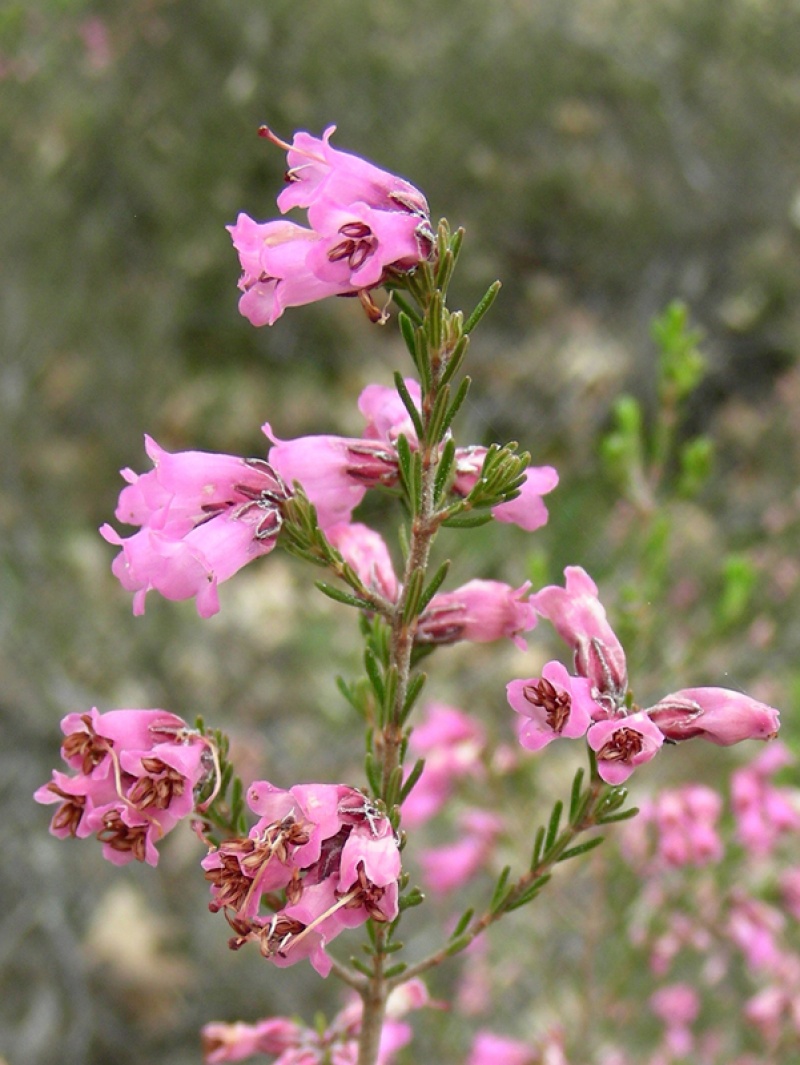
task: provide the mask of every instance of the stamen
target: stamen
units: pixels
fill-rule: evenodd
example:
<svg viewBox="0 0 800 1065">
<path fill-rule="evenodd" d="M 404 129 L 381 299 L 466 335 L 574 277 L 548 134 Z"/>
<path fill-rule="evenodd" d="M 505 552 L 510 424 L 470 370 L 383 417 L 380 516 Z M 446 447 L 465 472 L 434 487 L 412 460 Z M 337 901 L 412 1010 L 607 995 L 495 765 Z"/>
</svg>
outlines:
<svg viewBox="0 0 800 1065">
<path fill-rule="evenodd" d="M 553 731 L 560 734 L 569 720 L 571 709 L 571 695 L 565 691 L 559 692 L 552 683 L 545 678 L 541 678 L 537 684 L 527 685 L 523 688 L 523 694 L 526 700 L 532 704 L 545 710 L 546 723 Z"/>
<path fill-rule="evenodd" d="M 644 740 L 642 734 L 633 729 L 624 727 L 617 730 L 609 740 L 597 753 L 598 759 L 614 762 L 621 761 L 629 765 L 633 757 L 641 752 L 644 746 Z"/>
</svg>

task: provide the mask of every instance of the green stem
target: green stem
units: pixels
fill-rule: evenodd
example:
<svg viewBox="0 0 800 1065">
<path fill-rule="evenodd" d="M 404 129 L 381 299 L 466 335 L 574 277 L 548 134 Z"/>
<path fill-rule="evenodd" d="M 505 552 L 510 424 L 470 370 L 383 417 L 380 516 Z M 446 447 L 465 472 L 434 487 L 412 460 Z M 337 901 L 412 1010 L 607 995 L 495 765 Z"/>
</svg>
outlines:
<svg viewBox="0 0 800 1065">
<path fill-rule="evenodd" d="M 413 584 L 412 577 L 419 572 L 426 580 L 432 544 L 440 523 L 437 519 L 435 500 L 435 483 L 439 457 L 439 440 L 431 438 L 431 419 L 447 355 L 447 341 L 443 338 L 437 350 L 429 350 L 430 386 L 424 390 L 422 401 L 421 473 L 418 504 L 412 506 L 413 513 L 408 552 L 401 592 L 391 617 L 391 637 L 388 668 L 396 671 L 397 681 L 394 700 L 384 727 L 376 740 L 376 750 L 381 760 L 381 797 L 386 799 L 393 776 L 400 764 L 400 752 L 403 741 L 403 710 L 408 695 L 418 615 L 408 617 L 407 605 Z M 373 974 L 361 992 L 363 1004 L 362 1023 L 359 1041 L 358 1065 L 374 1065 L 377 1057 L 389 985 L 384 975 L 385 948 L 388 931 L 383 925 L 375 929 L 373 952 Z M 430 312 L 444 316 L 441 301 L 431 297 L 426 309 L 426 319 Z"/>
</svg>

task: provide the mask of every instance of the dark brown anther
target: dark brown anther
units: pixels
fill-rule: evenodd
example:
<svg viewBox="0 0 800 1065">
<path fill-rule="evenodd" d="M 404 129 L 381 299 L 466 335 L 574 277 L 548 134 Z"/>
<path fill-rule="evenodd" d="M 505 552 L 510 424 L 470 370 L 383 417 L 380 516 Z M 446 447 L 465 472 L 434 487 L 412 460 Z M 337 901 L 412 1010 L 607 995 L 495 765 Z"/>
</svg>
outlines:
<svg viewBox="0 0 800 1065">
<path fill-rule="evenodd" d="M 554 685 L 545 678 L 541 678 L 536 684 L 526 685 L 523 689 L 524 698 L 533 705 L 544 709 L 548 726 L 555 732 L 560 734 L 567 723 L 571 712 L 571 696 L 567 691 L 558 692 Z"/>
<path fill-rule="evenodd" d="M 259 936 L 261 953 L 266 959 L 278 954 L 283 956 L 283 952 L 289 945 L 293 936 L 297 935 L 305 929 L 306 925 L 295 919 L 275 914 L 262 929 Z"/>
<path fill-rule="evenodd" d="M 352 238 L 356 240 L 361 240 L 372 236 L 372 232 L 369 226 L 361 222 L 351 222 L 344 225 L 339 228 L 338 232 L 343 236 Z"/>
<path fill-rule="evenodd" d="M 388 919 L 379 906 L 387 889 L 378 886 L 369 881 L 365 872 L 363 862 L 358 865 L 358 885 L 346 892 L 336 892 L 337 898 L 343 898 L 348 895 L 353 895 L 344 905 L 344 909 L 356 909 L 361 907 L 365 908 L 370 918 L 379 923 L 385 923 Z"/>
<path fill-rule="evenodd" d="M 299 902 L 302 896 L 303 890 L 303 883 L 298 870 L 294 868 L 291 880 L 285 889 L 287 903 L 293 905 Z"/>
<path fill-rule="evenodd" d="M 644 740 L 641 733 L 633 729 L 624 727 L 617 730 L 603 747 L 597 751 L 598 759 L 612 762 L 619 761 L 629 764 L 633 757 L 642 751 L 644 744 Z"/>
<path fill-rule="evenodd" d="M 142 765 L 148 774 L 139 778 L 127 794 L 128 800 L 140 809 L 144 810 L 151 806 L 161 809 L 167 809 L 175 797 L 179 797 L 185 792 L 186 778 L 177 770 L 167 765 L 158 757 L 142 757 Z"/>
<path fill-rule="evenodd" d="M 58 808 L 51 820 L 51 829 L 56 832 L 66 829 L 71 837 L 75 837 L 84 811 L 86 800 L 84 796 L 78 795 L 74 796 L 67 793 L 60 788 L 52 781 L 47 786 L 49 790 L 65 800 Z"/>
<path fill-rule="evenodd" d="M 372 246 L 369 241 L 363 240 L 357 243 L 349 258 L 349 263 L 351 270 L 355 271 L 362 265 L 372 251 Z"/>
<path fill-rule="evenodd" d="M 368 318 L 372 323 L 381 325 L 385 324 L 388 319 L 388 313 L 385 308 L 381 309 L 373 300 L 368 290 L 363 289 L 358 291 L 358 298 Z"/>
<path fill-rule="evenodd" d="M 143 862 L 146 857 L 146 840 L 147 826 L 128 826 L 122 820 L 120 814 L 116 811 L 109 811 L 103 819 L 104 827 L 97 835 L 98 840 L 108 845 L 114 850 L 125 853 L 131 852 L 136 860 Z"/>
<path fill-rule="evenodd" d="M 81 719 L 87 727 L 87 731 L 79 731 L 66 736 L 62 744 L 63 757 L 68 761 L 73 758 L 77 757 L 81 759 L 81 770 L 84 775 L 88 775 L 105 757 L 109 750 L 113 745 L 112 741 L 97 735 L 93 728 L 90 714 L 83 714 Z"/>
<path fill-rule="evenodd" d="M 327 254 L 329 261 L 336 262 L 348 259 L 353 253 L 356 247 L 355 241 L 351 239 L 347 239 L 330 249 Z"/>
</svg>

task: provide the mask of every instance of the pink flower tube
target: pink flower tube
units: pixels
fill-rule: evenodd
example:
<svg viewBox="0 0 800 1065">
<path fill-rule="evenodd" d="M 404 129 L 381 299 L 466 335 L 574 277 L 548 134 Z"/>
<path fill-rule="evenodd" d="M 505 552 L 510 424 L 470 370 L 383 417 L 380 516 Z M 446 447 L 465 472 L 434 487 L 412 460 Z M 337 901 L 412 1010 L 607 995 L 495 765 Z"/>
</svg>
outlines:
<svg viewBox="0 0 800 1065">
<path fill-rule="evenodd" d="M 527 597 L 529 582 L 516 589 L 501 582 L 475 579 L 450 593 L 436 594 L 420 618 L 416 639 L 421 643 L 451 643 L 461 640 L 476 642 L 489 642 L 509 637 L 523 650 L 526 645 L 521 634 L 534 628 L 536 623 L 535 611 Z"/>
<path fill-rule="evenodd" d="M 324 530 L 333 525 L 349 522 L 352 512 L 362 500 L 368 488 L 396 484 L 399 476 L 397 456 L 395 449 L 379 441 L 324 435 L 278 440 L 268 422 L 261 429 L 274 444 L 269 453 L 270 464 L 287 484 L 299 483 L 315 508 L 320 527 Z"/>
<path fill-rule="evenodd" d="M 431 255 L 434 242 L 426 200 L 412 185 L 352 155 L 333 149 L 328 142 L 335 127 L 328 127 L 321 140 L 303 132 L 297 133 L 291 146 L 281 141 L 264 126 L 263 134 L 287 151 L 289 185 L 277 199 L 282 213 L 294 207 L 307 208 L 310 229 L 285 221 L 258 222 L 241 213 L 234 226 L 228 226 L 242 266 L 240 311 L 253 325 L 272 325 L 287 307 L 303 305 L 334 295 L 363 294 L 383 283 L 392 272 L 411 270 Z M 362 299 L 374 321 L 382 318 L 376 306 Z"/>
<path fill-rule="evenodd" d="M 398 841 L 387 817 L 358 790 L 344 785 L 300 784 L 287 791 L 258 780 L 247 791 L 248 806 L 261 816 L 246 838 L 225 840 L 201 862 L 213 896 L 209 907 L 214 913 L 222 910 L 236 935 L 228 943 L 235 950 L 249 941 L 257 943 L 262 955 L 281 968 L 307 958 L 319 974 L 326 977 L 332 965 L 325 946 L 345 929 L 359 926 L 367 920 L 392 921 L 398 914 L 398 879 L 401 867 Z M 262 904 L 267 905 L 268 914 L 261 914 Z"/>
<path fill-rule="evenodd" d="M 635 768 L 654 758 L 664 741 L 663 735 L 644 713 L 636 713 L 628 716 L 598 721 L 590 727 L 587 733 L 587 741 L 597 756 L 598 773 L 603 780 L 612 785 L 618 785 L 627 780 Z"/>
<path fill-rule="evenodd" d="M 596 716 L 602 713 L 602 709 L 592 700 L 589 681 L 584 678 L 571 677 L 563 665 L 555 660 L 543 666 L 541 678 L 513 680 L 507 686 L 507 699 L 512 708 L 526 719 L 517 735 L 522 746 L 533 751 L 539 750 L 558 737 L 575 738 L 583 736 Z"/>
<path fill-rule="evenodd" d="M 552 491 L 558 484 L 558 473 L 552 466 L 528 467 L 525 473 L 525 479 L 516 498 L 492 508 L 492 514 L 497 521 L 514 524 L 526 531 L 532 532 L 546 524 L 548 519 L 548 511 L 541 497 Z M 455 459 L 456 475 L 453 488 L 458 495 L 466 497 L 478 482 L 488 448 L 473 446 L 456 449 Z"/>
<path fill-rule="evenodd" d="M 295 133 L 292 145 L 284 143 L 265 127 L 262 134 L 287 151 L 287 186 L 278 197 L 278 208 L 284 213 L 294 207 L 309 208 L 323 196 L 333 203 L 348 205 L 360 201 L 374 208 L 390 211 L 402 211 L 415 214 L 426 220 L 429 216 L 428 205 L 422 193 L 407 181 L 381 169 L 360 157 L 334 148 L 328 143 L 337 126 L 331 124 L 320 139 L 302 131 Z"/>
<path fill-rule="evenodd" d="M 122 490 L 116 512 L 118 520 L 141 526 L 140 532 L 124 539 L 108 524 L 100 527 L 102 537 L 122 549 L 112 564 L 112 571 L 126 590 L 134 592 L 133 614 L 143 614 L 147 592 L 154 590 L 171 601 L 195 598 L 199 615 L 207 618 L 219 610 L 217 586 L 253 559 L 273 551 L 282 525 L 281 505 L 290 495 L 282 480 L 264 460 L 193 451 L 170 454 L 146 436 L 146 448 L 155 468 L 141 476 L 123 469 L 128 486 Z"/>
<path fill-rule="evenodd" d="M 713 687 L 681 689 L 666 696 L 645 712 L 668 740 L 677 741 L 700 737 L 720 746 L 729 746 L 748 739 L 773 740 L 779 729 L 779 711 L 736 691 Z"/>
<path fill-rule="evenodd" d="M 227 227 L 239 256 L 242 272 L 238 285 L 243 294 L 240 299 L 239 310 L 254 326 L 271 325 L 281 316 L 286 308 L 308 304 L 331 296 L 344 294 L 353 290 L 351 285 L 336 278 L 318 276 L 308 263 L 311 250 L 322 243 L 320 235 L 314 231 L 287 221 L 259 223 L 241 212 L 235 224 Z"/>
<path fill-rule="evenodd" d="M 627 689 L 627 673 L 625 655 L 620 643 L 607 620 L 605 611 L 597 596 L 597 586 L 582 567 L 566 567 L 565 572 L 565 588 L 554 586 L 545 587 L 531 597 L 530 601 L 537 613 L 547 618 L 564 641 L 573 649 L 576 669 L 579 675 L 590 680 L 595 690 L 595 699 L 600 695 L 613 711 L 623 704 Z"/>
</svg>

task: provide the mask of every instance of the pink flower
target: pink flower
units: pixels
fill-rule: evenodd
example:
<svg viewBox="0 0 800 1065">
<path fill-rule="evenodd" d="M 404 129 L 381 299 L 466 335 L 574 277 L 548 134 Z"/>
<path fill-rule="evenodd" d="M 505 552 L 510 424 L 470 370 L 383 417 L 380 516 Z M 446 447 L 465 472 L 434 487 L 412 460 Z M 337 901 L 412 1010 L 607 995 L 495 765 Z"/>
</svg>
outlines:
<svg viewBox="0 0 800 1065">
<path fill-rule="evenodd" d="M 378 593 L 391 603 L 397 599 L 399 587 L 390 555 L 385 542 L 378 533 L 362 524 L 342 522 L 327 528 L 325 534 L 329 542 L 340 552 L 344 559 L 355 571 L 359 578 L 366 587 Z"/>
<path fill-rule="evenodd" d="M 780 910 L 746 894 L 743 890 L 733 890 L 732 902 L 728 920 L 727 933 L 733 943 L 740 948 L 750 969 L 779 973 L 784 956 L 781 947 L 782 933 L 786 923 L 784 915 Z"/>
<path fill-rule="evenodd" d="M 333 289 L 348 292 L 371 289 L 383 283 L 389 268 L 409 271 L 429 256 L 431 248 L 430 224 L 420 221 L 418 216 L 396 211 L 377 210 L 357 201 L 343 208 L 325 198 L 317 201 L 309 208 L 309 220 L 320 240 L 308 244 L 304 265 L 318 281 L 331 286 L 330 294 L 336 294 Z"/>
<path fill-rule="evenodd" d="M 399 476 L 397 457 L 394 449 L 379 441 L 333 436 L 311 436 L 282 441 L 275 437 L 268 422 L 262 430 L 275 444 L 269 451 L 269 462 L 287 484 L 298 482 L 316 509 L 320 527 L 324 530 L 333 525 L 349 522 L 352 512 L 363 498 L 368 488 L 396 484 Z"/>
<path fill-rule="evenodd" d="M 414 729 L 409 740 L 409 750 L 414 756 L 425 760 L 424 771 L 403 806 L 403 823 L 410 827 L 424 823 L 440 810 L 450 795 L 457 780 L 464 777 L 479 778 L 484 774 L 482 757 L 486 741 L 485 731 L 480 724 L 459 709 L 439 703 L 431 703 L 426 709 L 424 717 Z"/>
<path fill-rule="evenodd" d="M 395 388 L 371 383 L 363 389 L 358 400 L 358 407 L 367 422 L 363 435 L 365 439 L 380 440 L 394 447 L 399 436 L 404 435 L 413 449 L 419 445 L 414 425 L 407 410 Z M 421 390 L 418 382 L 407 377 L 404 382 L 411 398 L 419 411 L 421 405 Z"/>
<path fill-rule="evenodd" d="M 332 149 L 328 143 L 335 126 L 326 130 L 321 140 L 301 131 L 290 146 L 279 140 L 265 126 L 263 134 L 288 151 L 288 186 L 277 199 L 282 213 L 296 206 L 308 208 L 309 229 L 287 221 L 256 222 L 243 213 L 229 229 L 242 266 L 240 310 L 254 325 L 273 324 L 287 307 L 303 305 L 329 296 L 362 293 L 383 283 L 391 272 L 410 270 L 431 255 L 434 240 L 425 199 L 412 185 L 352 155 Z"/>
<path fill-rule="evenodd" d="M 771 776 L 785 766 L 793 764 L 794 760 L 787 748 L 776 742 L 751 763 L 735 772 L 731 781 L 731 798 L 738 838 L 753 856 L 764 857 L 772 853 L 781 837 L 800 830 L 800 793 L 794 788 L 776 787 L 770 780 Z"/>
<path fill-rule="evenodd" d="M 693 1023 L 699 1014 L 700 1004 L 698 994 L 690 985 L 683 983 L 678 983 L 663 986 L 650 997 L 650 1006 L 653 1011 L 666 1025 L 687 1025 Z"/>
<path fill-rule="evenodd" d="M 428 205 L 422 193 L 407 181 L 381 169 L 358 156 L 332 148 L 329 141 L 336 128 L 333 124 L 324 131 L 322 138 L 317 138 L 305 132 L 296 132 L 291 145 L 286 144 L 264 127 L 262 134 L 287 151 L 287 187 L 278 197 L 278 208 L 284 213 L 294 207 L 309 208 L 323 197 L 342 206 L 360 201 L 374 208 L 390 211 L 403 211 L 416 214 L 422 218 L 429 217 Z"/>
<path fill-rule="evenodd" d="M 597 587 L 582 567 L 566 567 L 565 572 L 565 588 L 547 586 L 531 597 L 530 601 L 536 612 L 550 620 L 559 635 L 573 649 L 577 674 L 590 680 L 595 690 L 594 697 L 608 704 L 612 712 L 623 704 L 627 690 L 627 671 L 624 651 L 607 620 L 605 611 L 597 597 Z"/>
<path fill-rule="evenodd" d="M 656 799 L 652 813 L 659 832 L 658 849 L 660 858 L 665 865 L 674 867 L 691 865 L 699 867 L 721 859 L 725 849 L 717 831 L 717 824 L 722 808 L 722 799 L 716 792 L 701 785 L 689 785 L 682 788 L 664 792 Z"/>
<path fill-rule="evenodd" d="M 368 918 L 385 923 L 398 915 L 399 844 L 388 818 L 358 790 L 341 785 L 303 784 L 286 791 L 259 780 L 248 789 L 248 806 L 261 817 L 245 839 L 229 839 L 210 851 L 202 865 L 211 884 L 211 911 L 223 910 L 236 935 L 229 944 L 235 950 L 252 940 L 258 944 L 262 954 L 280 968 L 306 958 L 323 977 L 329 973 L 332 964 L 324 949 L 341 931 L 364 923 Z M 260 913 L 266 895 L 271 915 Z"/>
<path fill-rule="evenodd" d="M 241 1022 L 230 1024 L 214 1022 L 205 1025 L 201 1031 L 204 1060 L 208 1065 L 221 1065 L 228 1062 L 239 1062 L 259 1054 L 282 1054 L 285 1050 L 299 1045 L 303 1030 L 299 1024 L 286 1018 L 271 1018 L 252 1025 Z"/>
<path fill-rule="evenodd" d="M 362 1004 L 360 998 L 355 997 L 333 1019 L 325 1030 L 317 1026 L 310 1028 L 288 1018 L 278 1017 L 259 1021 L 254 1024 L 213 1022 L 201 1029 L 205 1065 L 221 1065 L 228 1062 L 239 1062 L 258 1054 L 279 1055 L 272 1065 L 354 1065 L 357 1057 L 357 1040 L 361 1030 Z M 410 981 L 389 994 L 376 1065 L 389 1065 L 397 1051 L 411 1040 L 411 1028 L 398 1019 L 410 1010 L 429 1004 L 427 992 L 419 981 Z"/>
<path fill-rule="evenodd" d="M 515 499 L 492 508 L 492 514 L 499 522 L 512 523 L 527 531 L 534 531 L 547 523 L 548 511 L 541 497 L 554 489 L 558 483 L 558 473 L 552 466 L 540 467 L 529 467 L 525 474 L 525 480 L 520 489 L 520 493 Z M 473 446 L 456 449 L 455 462 L 456 474 L 453 489 L 458 495 L 467 496 L 478 482 L 488 448 Z"/>
<path fill-rule="evenodd" d="M 258 223 L 244 213 L 239 213 L 236 224 L 227 227 L 240 258 L 242 273 L 238 286 L 242 292 L 239 304 L 240 313 L 256 326 L 272 325 L 287 307 L 304 305 L 331 296 L 351 292 L 350 286 L 330 277 L 322 278 L 314 273 L 309 263 L 310 250 L 322 244 L 321 236 L 314 231 L 283 220 L 264 223 Z"/>
<path fill-rule="evenodd" d="M 466 1065 L 534 1065 L 537 1055 L 534 1049 L 528 1044 L 519 1040 L 497 1035 L 485 1030 L 481 1030 L 476 1034 Z"/>
<path fill-rule="evenodd" d="M 126 590 L 134 592 L 133 608 L 136 615 L 144 613 L 146 595 L 152 588 L 171 601 L 196 597 L 199 616 L 208 617 L 220 610 L 217 587 L 253 559 L 273 551 L 282 525 L 281 505 L 289 493 L 281 480 L 264 460 L 192 451 L 172 454 L 159 447 L 151 438 L 145 437 L 146 449 L 155 469 L 140 476 L 127 469 L 122 472 L 129 485 L 121 491 L 116 514 L 118 520 L 142 527 L 138 533 L 123 539 L 110 525 L 101 526 L 100 533 L 108 542 L 123 548 L 112 564 L 112 571 Z"/>
<path fill-rule="evenodd" d="M 677 983 L 662 987 L 650 997 L 650 1006 L 653 1011 L 666 1025 L 666 1042 L 671 1054 L 677 1057 L 685 1057 L 692 1051 L 694 1039 L 689 1027 L 697 1018 L 700 1008 L 700 1002 L 696 991 L 689 984 Z"/>
<path fill-rule="evenodd" d="M 675 742 L 699 736 L 719 746 L 727 746 L 749 739 L 769 740 L 775 737 L 779 728 L 779 711 L 738 692 L 721 688 L 707 687 L 684 689 L 666 696 L 645 712 L 667 738 Z"/>
<path fill-rule="evenodd" d="M 51 821 L 51 833 L 60 838 L 96 836 L 103 844 L 104 857 L 116 865 L 136 859 L 156 866 L 159 856 L 154 844 L 194 809 L 194 790 L 207 779 L 208 742 L 178 717 L 160 710 L 119 710 L 101 714 L 94 708 L 89 713 L 68 715 L 61 721 L 65 738 L 61 752 L 68 766 L 79 771 L 74 777 L 55 770 L 51 781 L 38 789 L 33 797 L 42 804 L 60 804 Z"/>
<path fill-rule="evenodd" d="M 587 743 L 596 752 L 599 776 L 609 784 L 618 785 L 624 782 L 632 773 L 635 768 L 653 758 L 663 743 L 663 735 L 644 713 L 636 713 L 627 716 L 598 721 L 591 726 L 587 733 Z"/>
<path fill-rule="evenodd" d="M 500 818 L 484 811 L 468 810 L 458 816 L 459 839 L 456 843 L 423 850 L 420 855 L 425 881 L 431 892 L 446 893 L 462 886 L 488 864 L 498 835 L 502 831 L 503 823 Z"/>
<path fill-rule="evenodd" d="M 530 586 L 529 581 L 516 590 L 501 582 L 486 580 L 473 580 L 452 592 L 436 594 L 420 618 L 416 639 L 421 643 L 452 643 L 462 639 L 477 642 L 490 642 L 503 638 L 511 638 L 522 650 L 526 646 L 521 634 L 534 628 L 536 623 L 535 611 L 526 596 Z"/>
<path fill-rule="evenodd" d="M 513 680 L 507 686 L 507 699 L 513 710 L 527 718 L 519 732 L 519 740 L 522 746 L 536 752 L 558 737 L 577 738 L 585 734 L 594 717 L 602 714 L 602 709 L 592 700 L 590 682 L 584 678 L 571 677 L 563 665 L 555 660 L 543 666 L 541 678 Z"/>
</svg>

